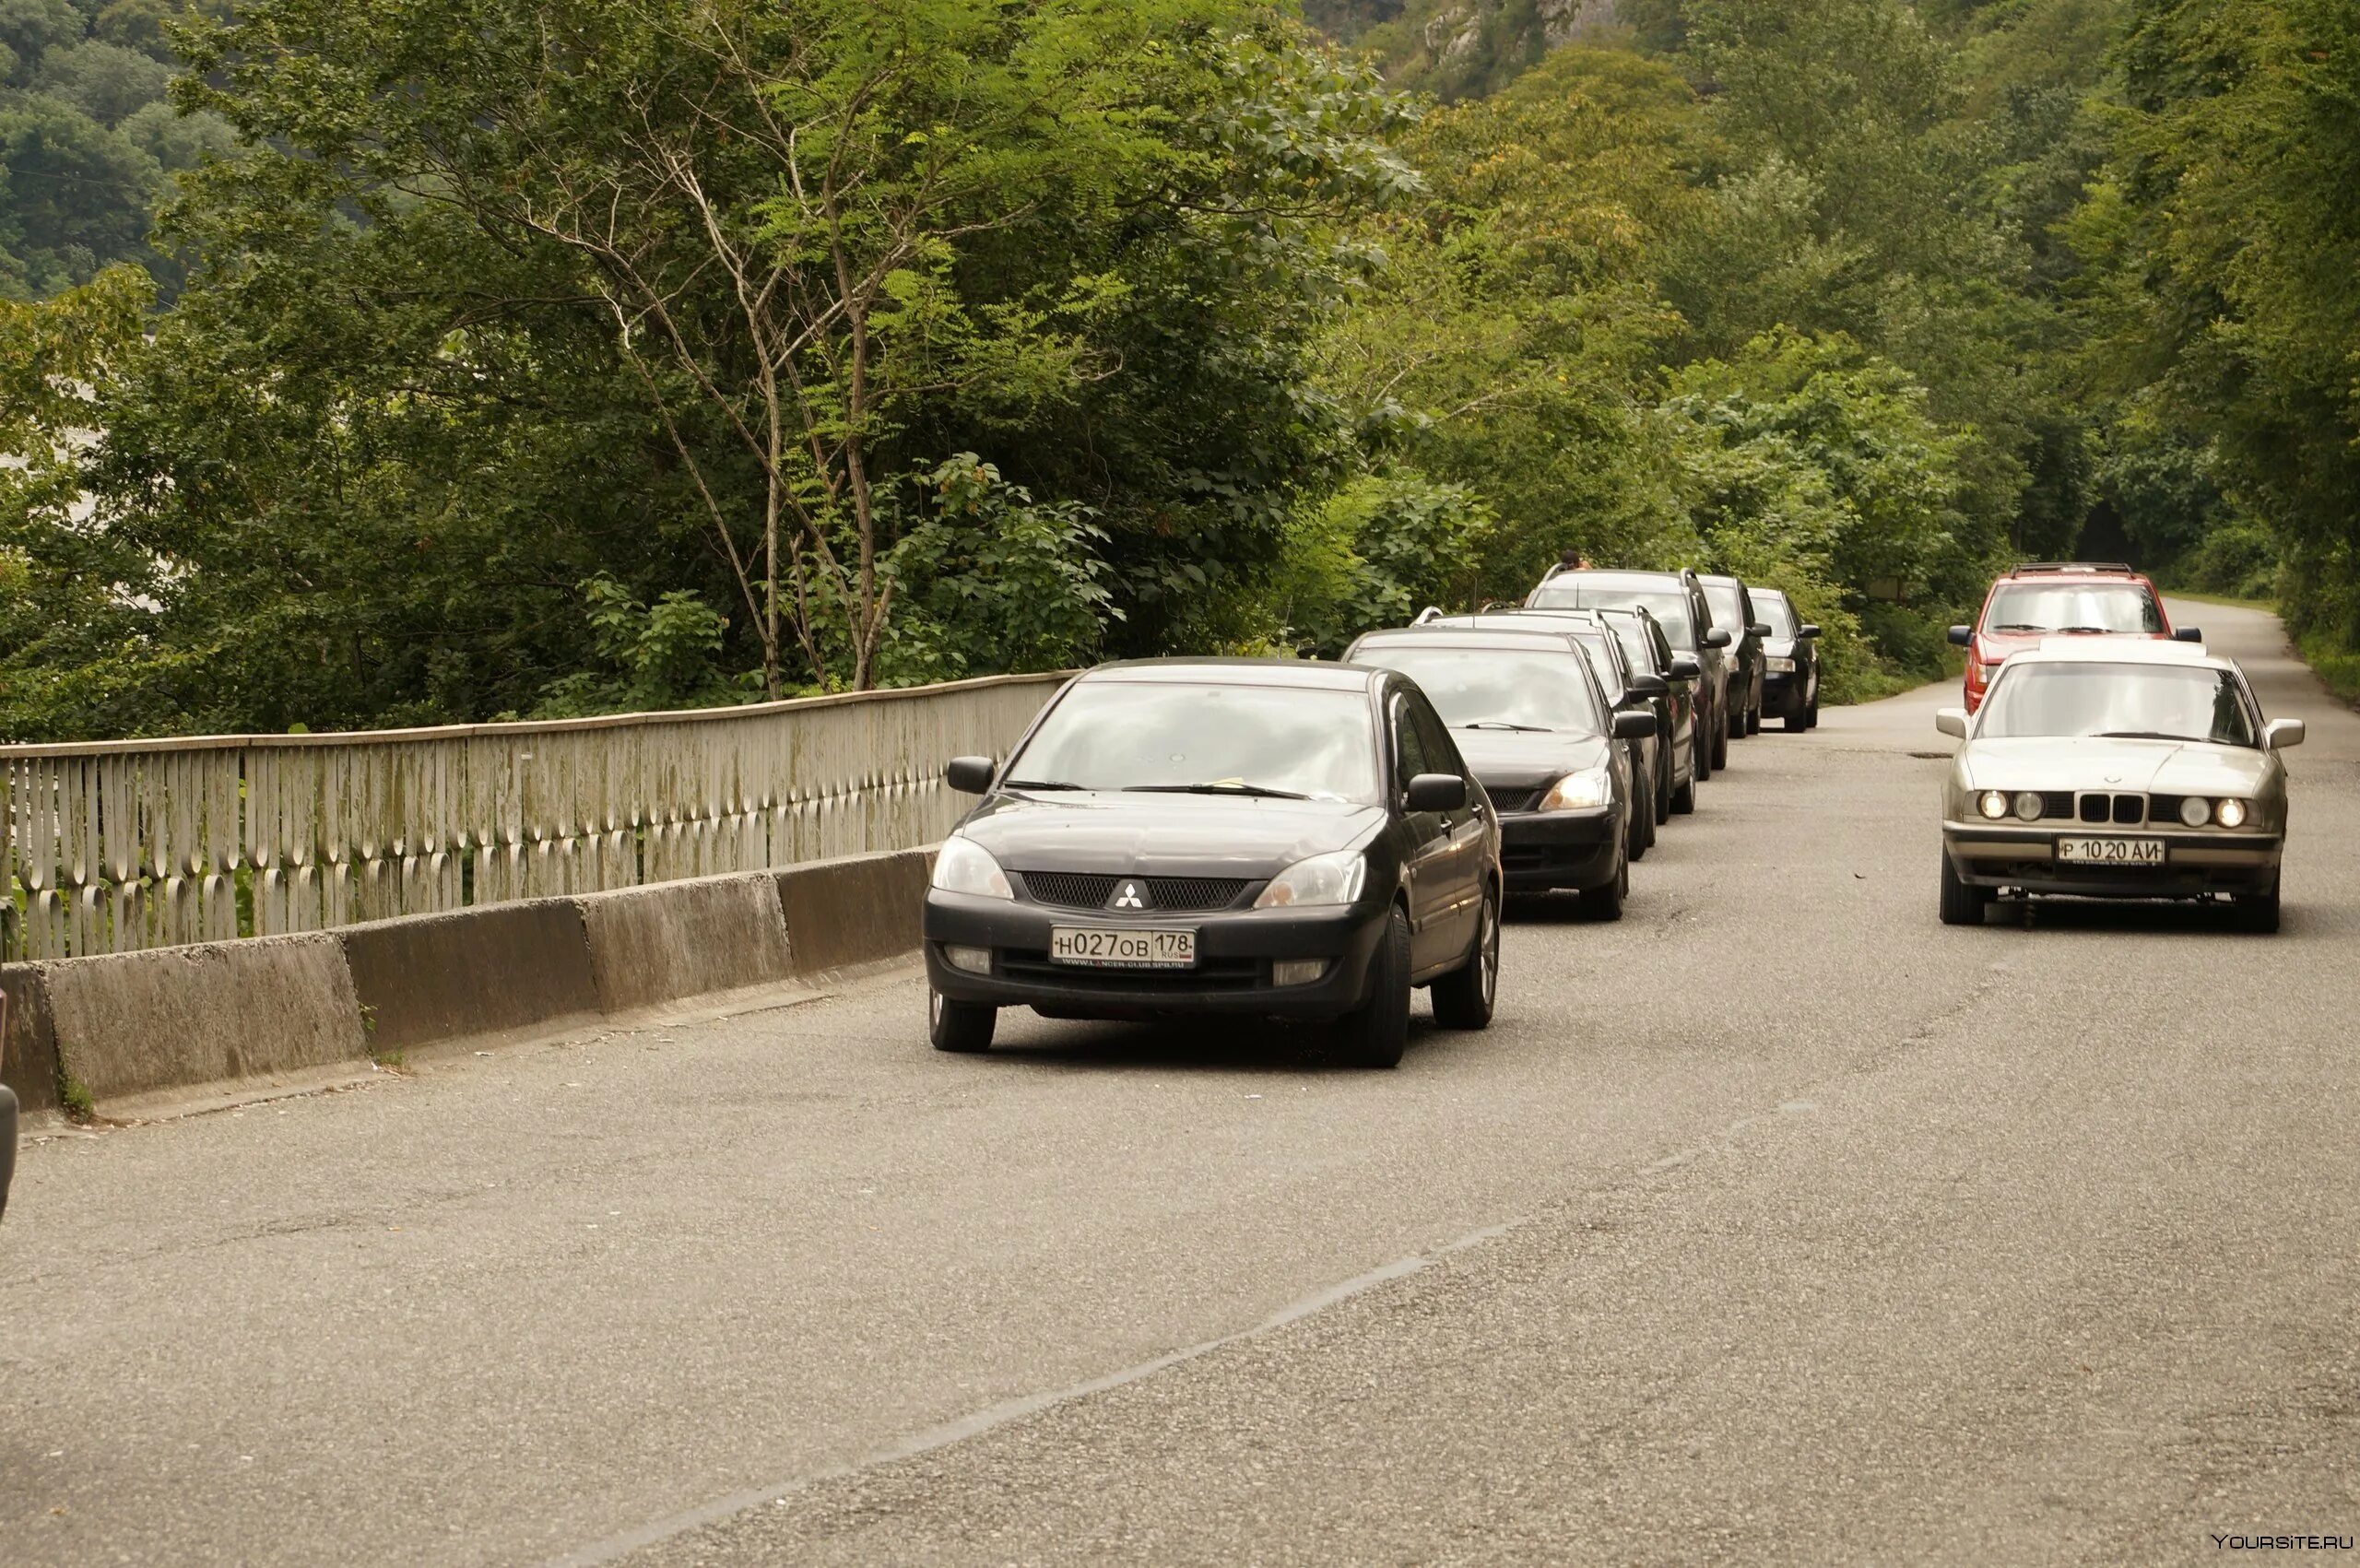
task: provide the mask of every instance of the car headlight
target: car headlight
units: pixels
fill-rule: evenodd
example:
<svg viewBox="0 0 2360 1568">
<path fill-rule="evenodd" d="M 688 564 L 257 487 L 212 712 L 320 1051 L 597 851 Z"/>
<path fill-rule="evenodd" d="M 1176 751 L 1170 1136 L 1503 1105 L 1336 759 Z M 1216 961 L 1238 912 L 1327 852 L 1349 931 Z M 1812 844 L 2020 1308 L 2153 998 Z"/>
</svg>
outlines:
<svg viewBox="0 0 2360 1568">
<path fill-rule="evenodd" d="M 2038 821 L 2044 814 L 2045 803 L 2041 795 L 2036 792 L 2024 791 L 2016 794 L 2012 803 L 2015 815 L 2025 821 Z"/>
<path fill-rule="evenodd" d="M 2007 816 L 2012 808 L 2012 798 L 2007 793 L 1997 790 L 1988 790 L 1981 793 L 1977 800 L 1978 808 L 1982 816 L 1988 819 L 1997 820 Z"/>
<path fill-rule="evenodd" d="M 2241 799 L 2225 798 L 2218 802 L 2215 811 L 2218 822 L 2224 828 L 2235 829 L 2242 827 L 2248 819 L 2250 812 L 2249 805 Z"/>
<path fill-rule="evenodd" d="M 1356 849 L 1314 856 L 1295 863 L 1272 879 L 1254 902 L 1257 909 L 1346 905 L 1357 901 L 1366 882 L 1366 858 Z"/>
<path fill-rule="evenodd" d="M 1004 900 L 1013 900 L 1013 890 L 1002 868 L 989 853 L 973 840 L 955 835 L 944 842 L 936 858 L 931 885 L 935 890 Z"/>
<path fill-rule="evenodd" d="M 1608 771 L 1601 769 L 1570 774 L 1559 780 L 1540 803 L 1538 809 L 1544 812 L 1600 808 L 1611 804 L 1611 784 Z"/>
<path fill-rule="evenodd" d="M 2203 797 L 2190 796 L 2183 799 L 2178 811 L 2179 819 L 2188 827 L 2200 828 L 2208 824 L 2212 819 L 2212 804 Z"/>
<path fill-rule="evenodd" d="M 1793 673 L 1796 668 L 1796 661 L 1791 657 L 1772 655 L 1766 659 L 1766 670 L 1775 673 Z"/>
</svg>

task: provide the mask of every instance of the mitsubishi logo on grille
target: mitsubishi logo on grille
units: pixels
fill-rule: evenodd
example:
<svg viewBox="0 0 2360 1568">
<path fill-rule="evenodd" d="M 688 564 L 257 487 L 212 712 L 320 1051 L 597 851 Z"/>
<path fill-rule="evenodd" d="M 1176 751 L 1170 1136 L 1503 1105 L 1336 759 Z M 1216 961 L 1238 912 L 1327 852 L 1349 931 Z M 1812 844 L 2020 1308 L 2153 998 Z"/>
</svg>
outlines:
<svg viewBox="0 0 2360 1568">
<path fill-rule="evenodd" d="M 1125 880 L 1117 887 L 1108 907 L 1118 910 L 1139 910 L 1148 907 L 1148 897 L 1144 884 L 1135 880 Z"/>
</svg>

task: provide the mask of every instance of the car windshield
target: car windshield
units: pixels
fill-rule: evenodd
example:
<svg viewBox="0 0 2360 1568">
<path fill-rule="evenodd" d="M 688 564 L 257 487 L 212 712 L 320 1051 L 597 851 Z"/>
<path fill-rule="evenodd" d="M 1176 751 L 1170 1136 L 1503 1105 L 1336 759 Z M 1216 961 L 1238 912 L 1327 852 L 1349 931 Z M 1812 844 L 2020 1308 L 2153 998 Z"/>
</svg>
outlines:
<svg viewBox="0 0 2360 1568">
<path fill-rule="evenodd" d="M 2164 629 L 2160 609 L 2152 593 L 2142 584 L 2129 583 L 2051 584 L 2004 584 L 1994 592 L 1982 626 L 1985 632 L 2062 632 L 2160 633 Z"/>
<path fill-rule="evenodd" d="M 1584 656 L 1569 647 L 1552 652 L 1542 644 L 1528 652 L 1511 648 L 1421 647 L 1406 641 L 1360 649 L 1354 662 L 1397 670 L 1415 679 L 1446 724 L 1454 728 L 1526 729 L 1597 735 L 1603 732 L 1604 723 L 1578 661 Z"/>
<path fill-rule="evenodd" d="M 1703 587 L 1716 624 L 1729 629 L 1734 636 L 1741 636 L 1747 622 L 1739 587 L 1732 585 L 1722 585 L 1706 582 Z"/>
<path fill-rule="evenodd" d="M 1752 597 L 1758 619 L 1769 627 L 1774 639 L 1793 640 L 1799 629 L 1799 623 L 1790 606 L 1782 594 L 1772 592 L 1756 592 Z"/>
<path fill-rule="evenodd" d="M 1679 591 L 1587 584 L 1575 577 L 1562 577 L 1542 584 L 1533 599 L 1531 608 L 1646 608 L 1653 614 L 1672 644 L 1693 651 L 1698 639 L 1691 621 L 1687 596 Z"/>
<path fill-rule="evenodd" d="M 1238 684 L 1116 679 L 1080 682 L 1065 694 L 1006 772 L 1010 786 L 1098 790 L 1233 792 L 1242 796 L 1292 795 L 1321 800 L 1374 803 L 1379 795 L 1371 706 L 1365 692 Z"/>
<path fill-rule="evenodd" d="M 1976 733 L 1978 738 L 2075 737 L 2101 737 L 2183 740 L 2244 747 L 2256 745 L 2254 730 L 2236 677 L 2229 671 L 2206 667 L 2155 667 L 2094 661 L 2051 664 L 2010 662 L 1994 686 Z"/>
<path fill-rule="evenodd" d="M 1622 645 L 1627 660 L 1634 670 L 1658 673 L 1654 647 L 1642 625 L 1635 621 L 1618 619 L 1609 623 Z"/>
</svg>

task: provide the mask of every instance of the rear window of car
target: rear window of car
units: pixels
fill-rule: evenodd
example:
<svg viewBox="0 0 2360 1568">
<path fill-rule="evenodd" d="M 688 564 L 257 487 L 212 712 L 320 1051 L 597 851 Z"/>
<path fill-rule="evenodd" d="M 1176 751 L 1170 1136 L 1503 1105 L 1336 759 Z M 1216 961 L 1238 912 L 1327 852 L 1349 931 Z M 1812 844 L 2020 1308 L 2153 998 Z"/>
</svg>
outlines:
<svg viewBox="0 0 2360 1568">
<path fill-rule="evenodd" d="M 2163 615 L 2153 593 L 2143 584 L 2126 583 L 2005 583 L 1994 589 L 1984 618 L 1983 631 L 1997 633 L 2069 632 L 2158 633 L 2164 630 Z"/>
<path fill-rule="evenodd" d="M 1584 655 L 1569 645 L 1553 652 L 1538 643 L 1532 651 L 1493 647 L 1421 647 L 1406 641 L 1356 650 L 1353 662 L 1397 670 L 1415 681 L 1450 728 L 1516 728 L 1596 735 L 1603 733 L 1604 722 L 1582 666 Z"/>
<path fill-rule="evenodd" d="M 1364 691 L 1154 680 L 1085 680 L 1068 690 L 1007 771 L 1009 779 L 1106 791 L 1226 784 L 1283 791 L 1325 800 L 1375 803 L 1379 797 L 1376 744 L 1370 701 Z"/>
<path fill-rule="evenodd" d="M 1978 739 L 2097 737 L 2177 740 L 2245 747 L 2257 745 L 2251 714 L 2237 678 L 2229 671 L 2204 666 L 2153 666 L 2094 661 L 2066 663 L 2007 663 L 1991 690 L 1976 733 Z"/>
</svg>

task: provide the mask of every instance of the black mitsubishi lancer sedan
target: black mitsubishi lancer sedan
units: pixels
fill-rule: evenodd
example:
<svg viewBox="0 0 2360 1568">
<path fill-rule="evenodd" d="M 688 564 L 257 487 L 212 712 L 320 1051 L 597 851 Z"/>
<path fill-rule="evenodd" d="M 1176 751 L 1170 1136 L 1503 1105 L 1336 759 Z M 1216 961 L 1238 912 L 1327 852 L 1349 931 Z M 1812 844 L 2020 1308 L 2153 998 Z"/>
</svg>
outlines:
<svg viewBox="0 0 2360 1568">
<path fill-rule="evenodd" d="M 1392 672 L 1312 662 L 1205 659 L 1110 664 L 1076 678 L 1046 707 L 1002 769 L 979 757 L 951 761 L 947 781 L 983 798 L 941 846 L 923 916 L 932 1042 L 939 1050 L 987 1050 L 1000 1008 L 1027 1005 L 1053 1018 L 1139 1019 L 1180 1013 L 1271 1017 L 1330 1023 L 1337 1055 L 1358 1066 L 1393 1067 L 1403 1052 L 1412 987 L 1431 986 L 1434 1018 L 1446 1028 L 1484 1029 L 1491 1019 L 1497 979 L 1502 880 L 1498 820 L 1434 710 L 1411 681 Z"/>
</svg>

